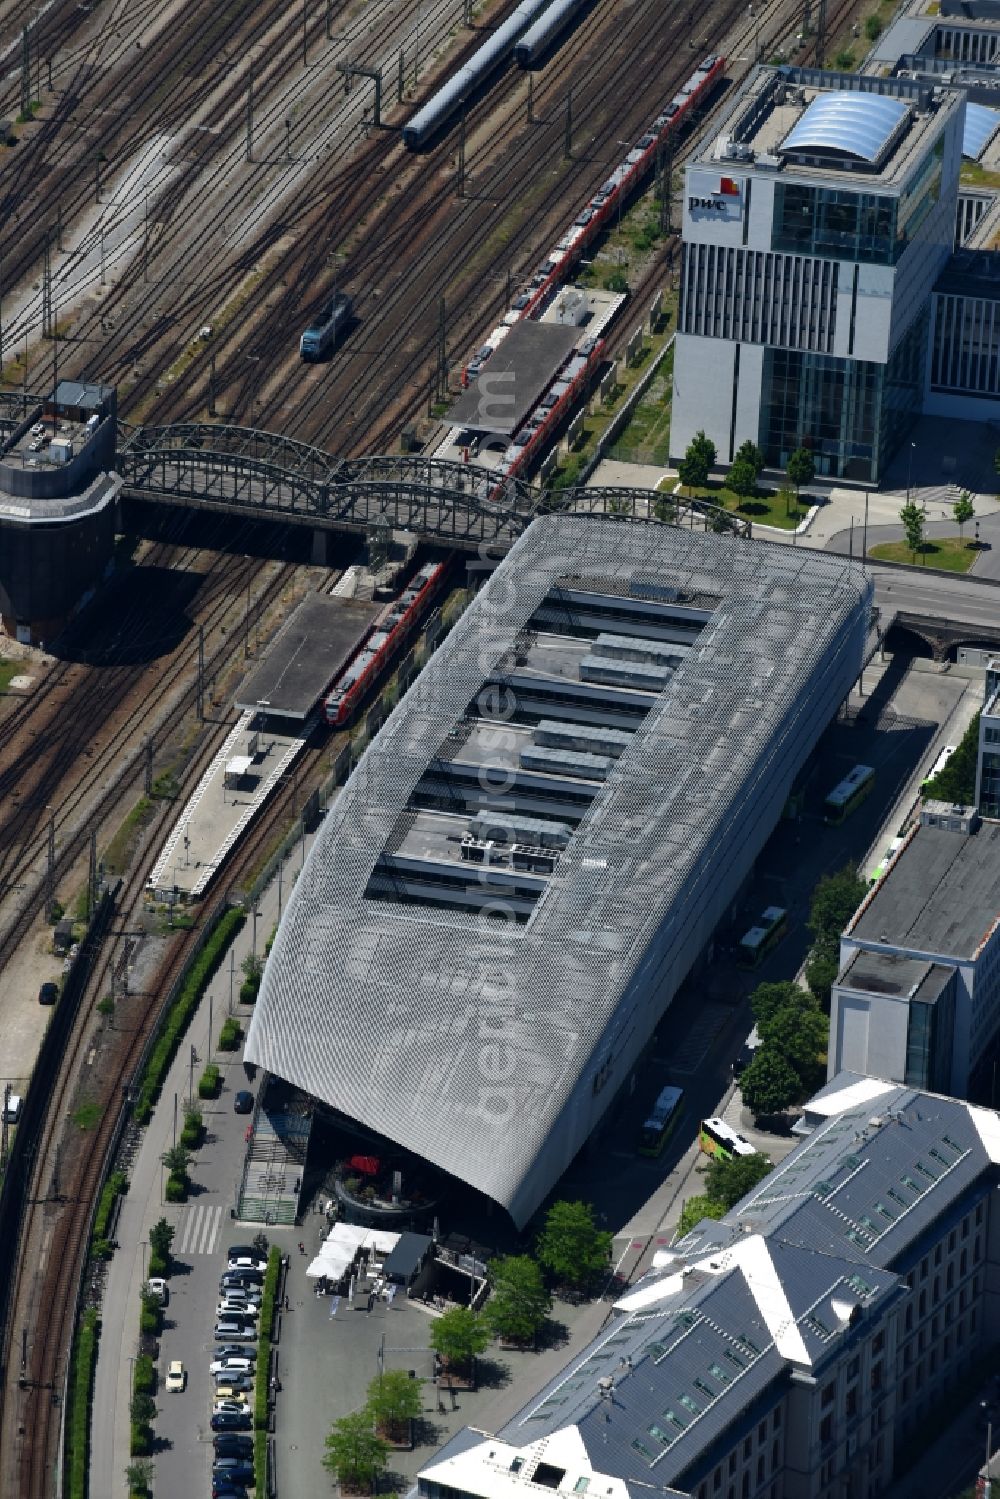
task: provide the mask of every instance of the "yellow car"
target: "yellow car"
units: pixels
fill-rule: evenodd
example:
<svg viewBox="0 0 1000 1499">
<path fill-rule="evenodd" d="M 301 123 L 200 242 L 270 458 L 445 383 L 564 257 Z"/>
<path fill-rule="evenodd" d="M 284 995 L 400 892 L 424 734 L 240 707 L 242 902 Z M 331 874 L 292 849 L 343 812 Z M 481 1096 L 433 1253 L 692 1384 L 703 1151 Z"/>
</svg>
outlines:
<svg viewBox="0 0 1000 1499">
<path fill-rule="evenodd" d="M 183 1392 L 186 1384 L 186 1373 L 182 1361 L 174 1360 L 169 1363 L 166 1378 L 166 1391 L 171 1392 Z"/>
<path fill-rule="evenodd" d="M 216 1386 L 215 1395 L 216 1401 L 236 1401 L 242 1404 L 246 1404 L 248 1399 L 247 1393 L 243 1390 L 225 1383 L 221 1383 Z"/>
</svg>

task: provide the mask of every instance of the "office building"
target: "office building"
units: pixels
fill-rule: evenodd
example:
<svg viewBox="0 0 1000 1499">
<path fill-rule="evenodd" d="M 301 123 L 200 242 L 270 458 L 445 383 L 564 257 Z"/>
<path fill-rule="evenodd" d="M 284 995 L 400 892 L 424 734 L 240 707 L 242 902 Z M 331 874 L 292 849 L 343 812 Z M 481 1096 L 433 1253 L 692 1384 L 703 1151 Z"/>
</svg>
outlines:
<svg viewBox="0 0 1000 1499">
<path fill-rule="evenodd" d="M 702 1499 L 880 1499 L 919 1431 L 1000 1334 L 996 1279 L 1000 1264 L 1000 1119 L 994 1112 L 875 1079 L 842 1074 L 809 1103 L 800 1128 L 806 1139 L 720 1222 L 707 1220 L 654 1260 L 654 1269 L 619 1299 L 601 1332 L 495 1435 L 466 1427 L 418 1475 L 418 1499 L 542 1499 L 541 1493 L 643 1499 L 651 1493 Z"/>
<path fill-rule="evenodd" d="M 708 432 L 724 465 L 747 438 L 759 445 L 768 464 L 782 467 L 800 444 L 811 449 L 820 475 L 875 483 L 924 402 L 932 292 L 953 248 L 965 109 L 964 91 L 907 80 L 835 74 L 806 68 L 756 68 L 697 147 L 685 172 L 682 281 L 676 345 L 671 446 L 679 457 L 699 428 Z"/>
<path fill-rule="evenodd" d="M 516 543 L 372 742 L 325 821 L 279 927 L 247 1039 L 246 1056 L 346 1116 L 483 1192 L 523 1226 L 562 1175 L 632 1074 L 664 1010 L 733 903 L 779 817 L 795 776 L 858 675 L 866 646 L 872 584 L 848 559 L 578 513 L 537 519 Z"/>
<path fill-rule="evenodd" d="M 981 817 L 1000 820 L 1000 658 L 990 659 L 986 668 L 984 705 L 980 718 L 980 732 L 975 800 Z"/>
</svg>

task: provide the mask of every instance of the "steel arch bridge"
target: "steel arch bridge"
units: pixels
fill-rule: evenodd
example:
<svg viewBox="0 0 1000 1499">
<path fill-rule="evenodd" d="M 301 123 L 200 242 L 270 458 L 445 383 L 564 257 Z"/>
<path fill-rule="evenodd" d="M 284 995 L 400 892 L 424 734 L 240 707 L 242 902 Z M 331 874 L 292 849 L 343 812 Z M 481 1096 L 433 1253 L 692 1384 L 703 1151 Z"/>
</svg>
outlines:
<svg viewBox="0 0 1000 1499">
<path fill-rule="evenodd" d="M 476 465 L 417 456 L 377 456 L 343 459 L 288 437 L 243 427 L 212 423 L 132 427 L 120 422 L 117 468 L 129 492 L 140 498 L 225 511 L 248 517 L 363 533 L 376 522 L 409 531 L 449 546 L 473 548 L 485 544 L 510 545 L 537 514 L 556 509 L 679 522 L 694 528 L 750 535 L 751 523 L 703 500 L 655 499 L 649 490 L 625 487 L 539 490 L 520 478 L 499 478 L 496 472 Z"/>
</svg>

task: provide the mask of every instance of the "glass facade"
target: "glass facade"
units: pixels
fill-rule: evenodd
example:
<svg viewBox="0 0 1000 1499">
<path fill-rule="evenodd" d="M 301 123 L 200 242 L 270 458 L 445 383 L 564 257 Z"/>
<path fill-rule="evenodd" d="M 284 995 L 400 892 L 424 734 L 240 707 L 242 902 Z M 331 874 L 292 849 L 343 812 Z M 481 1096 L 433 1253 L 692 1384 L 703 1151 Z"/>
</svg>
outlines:
<svg viewBox="0 0 1000 1499">
<path fill-rule="evenodd" d="M 984 750 L 982 754 L 978 809 L 982 816 L 993 819 L 1000 818 L 1000 752 Z"/>
<path fill-rule="evenodd" d="M 940 198 L 942 185 L 944 141 L 942 136 L 928 152 L 919 171 L 906 191 L 899 198 L 843 189 L 818 188 L 806 183 L 780 182 L 775 186 L 772 246 L 774 250 L 888 266 L 897 263 Z"/>
<path fill-rule="evenodd" d="M 851 191 L 819 188 L 804 183 L 780 182 L 776 183 L 772 249 L 866 263 L 891 264 L 894 258 L 896 199 Z"/>
<path fill-rule="evenodd" d="M 955 979 L 953 974 L 941 994 L 932 1002 L 911 1001 L 908 1010 L 905 1074 L 904 1081 L 908 1086 L 939 1092 L 949 1091 L 951 1080 Z"/>
<path fill-rule="evenodd" d="M 819 474 L 874 483 L 920 407 L 921 375 L 928 321 L 925 314 L 906 333 L 887 364 L 770 348 L 765 351 L 758 441 L 769 464 L 784 467 L 792 451 L 802 444 L 812 451 Z"/>
</svg>

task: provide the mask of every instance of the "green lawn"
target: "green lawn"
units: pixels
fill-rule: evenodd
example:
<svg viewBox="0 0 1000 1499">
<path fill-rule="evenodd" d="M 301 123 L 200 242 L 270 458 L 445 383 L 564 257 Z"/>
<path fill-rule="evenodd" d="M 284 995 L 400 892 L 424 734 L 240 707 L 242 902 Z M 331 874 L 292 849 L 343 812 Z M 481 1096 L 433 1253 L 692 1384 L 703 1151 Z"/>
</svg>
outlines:
<svg viewBox="0 0 1000 1499">
<path fill-rule="evenodd" d="M 690 491 L 682 489 L 681 495 L 691 493 L 696 497 L 705 498 L 757 524 L 767 525 L 787 530 L 794 530 L 807 513 L 805 509 L 796 510 L 793 505 L 790 513 L 786 514 L 784 501 L 775 491 L 758 490 L 754 497 L 746 499 L 737 495 L 725 486 L 710 483 Z"/>
<path fill-rule="evenodd" d="M 20 668 L 19 663 L 10 661 L 0 658 L 0 694 L 7 693 L 11 679 L 19 673 Z"/>
<path fill-rule="evenodd" d="M 906 542 L 902 541 L 877 544 L 869 549 L 869 556 L 875 560 L 885 560 L 920 566 L 924 565 L 948 571 L 965 572 L 971 568 L 978 554 L 974 542 L 955 536 L 924 541 L 915 558 Z"/>
</svg>

